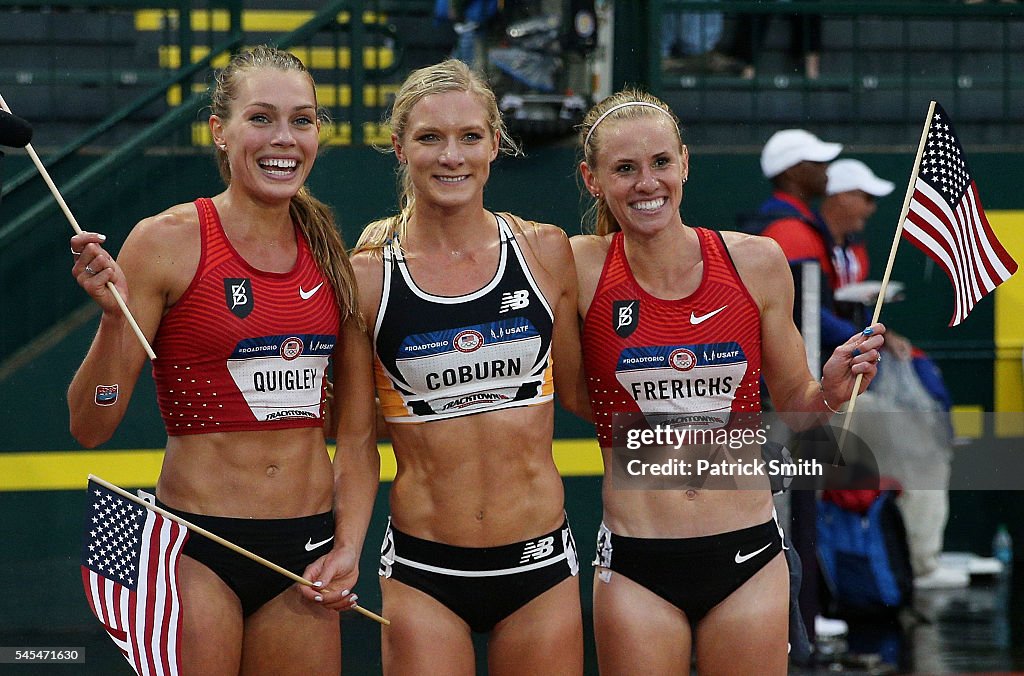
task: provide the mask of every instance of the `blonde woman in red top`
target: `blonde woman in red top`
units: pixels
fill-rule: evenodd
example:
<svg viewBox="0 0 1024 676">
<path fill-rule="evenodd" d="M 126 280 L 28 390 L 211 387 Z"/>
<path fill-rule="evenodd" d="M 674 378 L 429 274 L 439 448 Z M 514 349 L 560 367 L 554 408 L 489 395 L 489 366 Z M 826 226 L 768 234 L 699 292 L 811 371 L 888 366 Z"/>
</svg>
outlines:
<svg viewBox="0 0 1024 676">
<path fill-rule="evenodd" d="M 874 375 L 884 327 L 876 324 L 838 348 L 825 366 L 821 384 L 812 378 L 806 366 L 803 342 L 792 320 L 793 286 L 785 258 L 772 240 L 729 232 L 719 233 L 683 224 L 679 210 L 690 166 L 675 117 L 663 102 L 643 92 L 626 89 L 594 106 L 581 125 L 582 177 L 588 192 L 595 198 L 596 234 L 572 238 L 578 277 L 583 354 L 591 405 L 604 460 L 603 523 L 599 536 L 594 587 L 594 622 L 601 674 L 688 674 L 694 653 L 700 674 L 748 673 L 785 674 L 787 669 L 788 574 L 767 477 L 758 477 L 732 490 L 709 490 L 694 485 L 673 490 L 653 490 L 651 484 L 615 485 L 616 429 L 631 417 L 698 421 L 712 429 L 733 417 L 760 412 L 759 380 L 763 377 L 779 411 L 800 413 L 794 424 L 824 421 L 830 409 L 849 399 L 857 374 L 863 374 L 865 386 Z"/>
<path fill-rule="evenodd" d="M 334 490 L 348 491 L 343 461 L 355 454 L 376 458 L 369 345 L 356 325 L 357 308 L 353 274 L 329 210 L 303 187 L 317 155 L 320 120 L 313 80 L 298 58 L 273 48 L 258 47 L 234 56 L 219 76 L 212 96 L 210 126 L 226 190 L 213 197 L 178 205 L 136 224 L 116 259 L 102 247 L 104 236 L 86 232 L 71 238 L 76 280 L 103 310 L 97 334 L 68 391 L 72 433 L 85 447 L 96 447 L 111 438 L 124 415 L 146 356 L 105 284 L 113 282 L 158 356 L 152 367 L 168 440 L 156 491 L 158 504 L 300 575 L 353 529 L 361 535 L 365 527 L 332 510 Z M 341 633 L 335 608 L 352 606 L 351 580 L 333 578 L 305 599 L 289 580 L 197 534 L 186 542 L 178 571 L 182 607 L 181 666 L 182 674 L 339 674 Z M 332 356 L 340 419 L 347 443 L 339 443 L 337 477 L 326 449 L 324 423 L 327 365 Z"/>
</svg>

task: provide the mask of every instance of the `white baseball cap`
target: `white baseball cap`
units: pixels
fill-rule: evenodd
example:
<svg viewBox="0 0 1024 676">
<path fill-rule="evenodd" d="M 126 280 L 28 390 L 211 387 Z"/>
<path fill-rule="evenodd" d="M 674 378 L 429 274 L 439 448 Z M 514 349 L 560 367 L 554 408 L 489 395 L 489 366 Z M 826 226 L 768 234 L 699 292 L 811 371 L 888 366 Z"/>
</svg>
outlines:
<svg viewBox="0 0 1024 676">
<path fill-rule="evenodd" d="M 828 162 L 836 158 L 842 150 L 842 144 L 824 142 L 810 132 L 800 129 L 788 129 L 779 131 L 772 135 L 763 147 L 760 159 L 761 167 L 765 177 L 770 179 L 803 161 Z"/>
<path fill-rule="evenodd" d="M 828 180 L 826 194 L 831 195 L 849 191 L 860 190 L 876 197 L 882 197 L 891 193 L 895 187 L 893 182 L 882 179 L 875 175 L 867 165 L 860 161 L 853 159 L 842 159 L 831 163 L 827 169 Z"/>
</svg>

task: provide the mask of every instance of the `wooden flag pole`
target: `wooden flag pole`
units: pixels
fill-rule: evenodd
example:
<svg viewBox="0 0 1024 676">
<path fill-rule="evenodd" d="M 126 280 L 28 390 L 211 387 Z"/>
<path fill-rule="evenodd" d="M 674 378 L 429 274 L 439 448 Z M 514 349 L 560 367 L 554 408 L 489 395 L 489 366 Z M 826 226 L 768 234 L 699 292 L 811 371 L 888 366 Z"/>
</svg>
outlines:
<svg viewBox="0 0 1024 676">
<path fill-rule="evenodd" d="M 76 234 L 81 234 L 83 231 L 68 206 L 31 144 L 27 143 L 25 149 Z M 113 296 L 136 336 L 142 345 L 151 361 L 156 359 L 155 353 L 120 294 L 112 282 L 107 281 L 106 286 L 111 292 Z M 0 108 L 9 113 L 13 114 L 1 94 L 0 97 Z"/>
<path fill-rule="evenodd" d="M 928 133 L 935 110 L 936 103 L 933 99 L 930 103 L 915 160 L 891 248 L 885 271 L 883 275 L 871 320 L 868 325 L 878 322 L 902 233 L 904 222 L 908 214 L 927 138 Z M 837 453 L 841 453 L 848 431 L 863 377 L 862 373 L 857 375 L 842 426 Z"/>
<path fill-rule="evenodd" d="M 309 587 L 315 587 L 314 583 L 215 534 L 180 517 L 160 507 L 150 503 L 90 473 L 88 479 L 93 481 L 129 500 L 161 515 L 185 527 L 190 530 L 210 539 L 237 553 L 265 566 L 294 581 Z M 357 612 L 386 626 L 390 625 L 390 621 L 356 604 L 351 608 Z"/>
</svg>

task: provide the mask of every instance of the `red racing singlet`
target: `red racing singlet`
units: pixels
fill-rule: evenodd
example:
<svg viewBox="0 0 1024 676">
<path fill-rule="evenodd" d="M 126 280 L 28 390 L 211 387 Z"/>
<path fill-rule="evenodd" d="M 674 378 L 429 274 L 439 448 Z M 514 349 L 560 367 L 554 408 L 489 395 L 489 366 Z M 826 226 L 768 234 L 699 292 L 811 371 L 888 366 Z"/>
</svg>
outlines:
<svg viewBox="0 0 1024 676">
<path fill-rule="evenodd" d="M 622 232 L 614 234 L 598 285 L 583 325 L 582 344 L 587 383 L 600 446 L 613 447 L 613 413 L 672 414 L 702 425 L 714 419 L 716 425 L 727 423 L 730 412 L 760 412 L 761 330 L 759 309 L 740 278 L 719 233 L 697 227 L 704 272 L 699 287 L 688 297 L 675 300 L 661 300 L 644 291 L 634 278 L 624 252 Z"/>
<path fill-rule="evenodd" d="M 198 269 L 187 290 L 162 319 L 153 347 L 158 357 L 152 364 L 160 410 L 169 436 L 204 433 L 321 426 L 327 364 L 339 333 L 339 314 L 333 289 L 315 263 L 303 235 L 296 226 L 297 258 L 293 269 L 284 273 L 265 272 L 252 267 L 237 253 L 226 236 L 212 201 L 203 197 L 195 202 L 199 216 L 202 250 Z"/>
</svg>

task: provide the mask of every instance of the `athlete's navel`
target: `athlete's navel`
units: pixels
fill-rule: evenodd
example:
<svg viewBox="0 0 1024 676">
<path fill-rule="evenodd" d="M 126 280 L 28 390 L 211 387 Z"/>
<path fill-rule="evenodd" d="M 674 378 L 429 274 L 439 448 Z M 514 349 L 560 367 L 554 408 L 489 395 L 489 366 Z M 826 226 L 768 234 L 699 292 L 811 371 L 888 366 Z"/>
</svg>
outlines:
<svg viewBox="0 0 1024 676">
<path fill-rule="evenodd" d="M 482 510 L 477 513 L 476 518 L 479 521 L 483 521 L 484 517 L 484 511 Z"/>
<path fill-rule="evenodd" d="M 271 464 L 266 469 L 266 474 L 268 477 L 272 477 L 276 475 L 279 471 L 279 466 Z"/>
<path fill-rule="evenodd" d="M 698 491 L 691 489 L 686 489 L 686 496 L 688 500 L 695 500 L 698 496 Z"/>
</svg>

